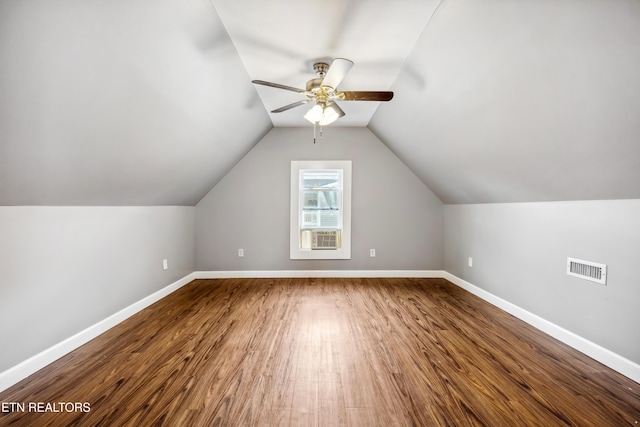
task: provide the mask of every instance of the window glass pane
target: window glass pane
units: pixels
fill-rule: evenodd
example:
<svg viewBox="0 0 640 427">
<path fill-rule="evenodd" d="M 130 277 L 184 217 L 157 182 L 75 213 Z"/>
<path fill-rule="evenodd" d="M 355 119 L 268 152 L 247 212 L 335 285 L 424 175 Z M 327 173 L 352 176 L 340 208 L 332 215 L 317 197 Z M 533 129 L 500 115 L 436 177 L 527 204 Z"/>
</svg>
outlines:
<svg viewBox="0 0 640 427">
<path fill-rule="evenodd" d="M 340 228 L 340 215 L 341 191 L 342 187 L 340 170 L 303 170 L 301 173 L 301 203 L 302 207 L 301 218 L 301 228 Z"/>
<path fill-rule="evenodd" d="M 340 216 L 338 210 L 305 210 L 302 211 L 302 228 L 340 228 Z"/>
<path fill-rule="evenodd" d="M 305 189 L 313 189 L 317 188 L 324 189 L 338 189 L 340 186 L 340 171 L 336 170 L 307 170 L 302 172 L 302 187 Z"/>
<path fill-rule="evenodd" d="M 303 193 L 303 209 L 316 210 L 339 210 L 339 191 L 306 190 Z"/>
</svg>

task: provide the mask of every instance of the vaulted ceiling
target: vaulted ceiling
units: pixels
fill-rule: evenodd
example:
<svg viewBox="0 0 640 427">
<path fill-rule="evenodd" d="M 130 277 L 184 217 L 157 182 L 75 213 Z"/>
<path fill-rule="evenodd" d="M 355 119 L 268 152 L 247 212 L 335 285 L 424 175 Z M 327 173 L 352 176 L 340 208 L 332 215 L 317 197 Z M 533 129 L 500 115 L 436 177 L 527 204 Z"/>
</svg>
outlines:
<svg viewBox="0 0 640 427">
<path fill-rule="evenodd" d="M 312 68 L 315 62 L 331 63 L 331 58 L 342 57 L 352 60 L 354 65 L 340 85 L 340 90 L 388 90 L 419 38 L 438 4 L 438 0 L 405 0 L 398 2 L 383 0 L 350 1 L 346 0 L 301 1 L 279 0 L 212 0 L 251 78 L 284 84 L 304 89 L 306 81 L 317 77 Z M 379 103 L 373 102 L 341 102 L 340 107 L 347 113 L 340 120 L 340 126 L 367 126 Z M 263 86 L 255 86 L 267 110 L 272 110 L 305 98 L 299 94 Z M 310 105 L 269 115 L 275 126 L 309 126 L 303 116 Z"/>
<path fill-rule="evenodd" d="M 393 90 L 396 96 L 389 104 L 342 102 L 346 116 L 331 126 L 367 126 L 447 204 L 556 200 L 640 198 L 640 19 L 639 0 L 476 1 L 472 0 L 351 0 L 267 1 L 249 0 L 30 0 L 0 0 L 0 205 L 194 205 L 273 126 L 310 126 L 301 118 L 308 106 L 273 115 L 268 111 L 299 99 L 296 93 L 251 85 L 252 78 L 301 87 L 313 76 L 311 65 L 320 58 L 346 57 L 356 64 L 341 85 L 342 90 Z"/>
<path fill-rule="evenodd" d="M 504 1 L 444 0 L 391 87 L 396 93 L 393 105 L 381 105 L 369 126 L 445 203 L 473 203 L 640 198 L 640 26 L 640 1 L 634 0 L 520 0 Z"/>
<path fill-rule="evenodd" d="M 272 124 L 218 15 L 209 0 L 143 0 L 123 1 L 101 0 L 0 0 L 0 205 L 195 205 L 234 164 L 271 128 Z"/>
</svg>

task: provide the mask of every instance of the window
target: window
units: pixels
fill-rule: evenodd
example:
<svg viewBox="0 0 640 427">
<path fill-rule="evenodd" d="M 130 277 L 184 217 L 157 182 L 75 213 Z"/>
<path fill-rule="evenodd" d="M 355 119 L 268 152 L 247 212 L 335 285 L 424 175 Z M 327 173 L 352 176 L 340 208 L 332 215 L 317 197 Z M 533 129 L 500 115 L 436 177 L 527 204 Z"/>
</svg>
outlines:
<svg viewBox="0 0 640 427">
<path fill-rule="evenodd" d="M 351 161 L 291 161 L 291 202 L 290 259 L 350 259 Z"/>
</svg>

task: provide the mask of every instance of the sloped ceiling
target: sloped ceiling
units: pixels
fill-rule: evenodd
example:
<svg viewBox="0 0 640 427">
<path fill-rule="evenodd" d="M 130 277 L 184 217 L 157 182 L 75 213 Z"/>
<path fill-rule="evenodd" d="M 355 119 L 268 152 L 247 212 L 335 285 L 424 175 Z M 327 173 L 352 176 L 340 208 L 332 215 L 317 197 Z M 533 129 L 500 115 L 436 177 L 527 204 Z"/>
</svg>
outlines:
<svg viewBox="0 0 640 427">
<path fill-rule="evenodd" d="M 146 0 L 124 1 L 98 0 L 0 0 L 0 201 L 0 205 L 194 205 L 273 126 L 221 21 L 209 0 Z"/>
<path fill-rule="evenodd" d="M 640 198 L 640 2 L 633 0 L 556 0 L 552 1 L 444 0 L 392 86 L 396 96 L 391 103 L 381 105 L 369 126 L 445 203 L 479 203 Z"/>
<path fill-rule="evenodd" d="M 308 0 L 302 1 L 280 0 L 211 0 L 225 25 L 251 78 L 273 82 L 304 89 L 307 81 L 317 77 L 312 68 L 315 62 L 330 62 L 332 58 L 343 57 L 353 61 L 354 65 L 340 85 L 340 90 L 388 90 L 417 41 L 438 4 L 438 0 L 405 0 L 393 2 L 386 0 Z M 338 103 L 345 113 L 336 126 L 366 126 L 380 103 L 374 102 L 353 102 L 344 101 Z M 306 98 L 298 93 L 262 86 L 255 86 L 268 112 Z M 310 106 L 306 105 L 280 113 L 270 113 L 274 126 L 310 126 L 303 116 Z"/>
<path fill-rule="evenodd" d="M 194 205 L 273 126 L 307 126 L 299 109 L 277 117 L 267 111 L 297 100 L 295 93 L 253 86 L 250 79 L 268 80 L 298 87 L 313 76 L 309 67 L 318 58 L 346 57 L 357 63 L 340 87 L 346 90 L 394 90 L 395 98 L 389 103 L 342 103 L 347 115 L 332 126 L 369 126 L 445 203 L 480 203 L 553 200 L 640 198 L 640 19 L 640 3 L 636 0 L 556 0 L 551 2 L 487 0 L 400 1 L 360 0 L 259 1 L 255 0 L 30 0 L 0 0 L 0 205 Z"/>
</svg>

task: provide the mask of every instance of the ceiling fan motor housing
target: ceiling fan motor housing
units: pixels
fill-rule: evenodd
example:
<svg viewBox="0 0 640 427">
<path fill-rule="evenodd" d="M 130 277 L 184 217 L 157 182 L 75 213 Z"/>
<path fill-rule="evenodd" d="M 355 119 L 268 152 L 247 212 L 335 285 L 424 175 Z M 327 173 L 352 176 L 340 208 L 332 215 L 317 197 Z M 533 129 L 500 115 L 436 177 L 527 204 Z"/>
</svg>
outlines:
<svg viewBox="0 0 640 427">
<path fill-rule="evenodd" d="M 323 82 L 323 77 L 320 77 L 309 80 L 306 85 L 306 90 L 309 92 L 313 92 L 314 90 L 318 90 L 321 86 L 322 80 Z"/>
</svg>

